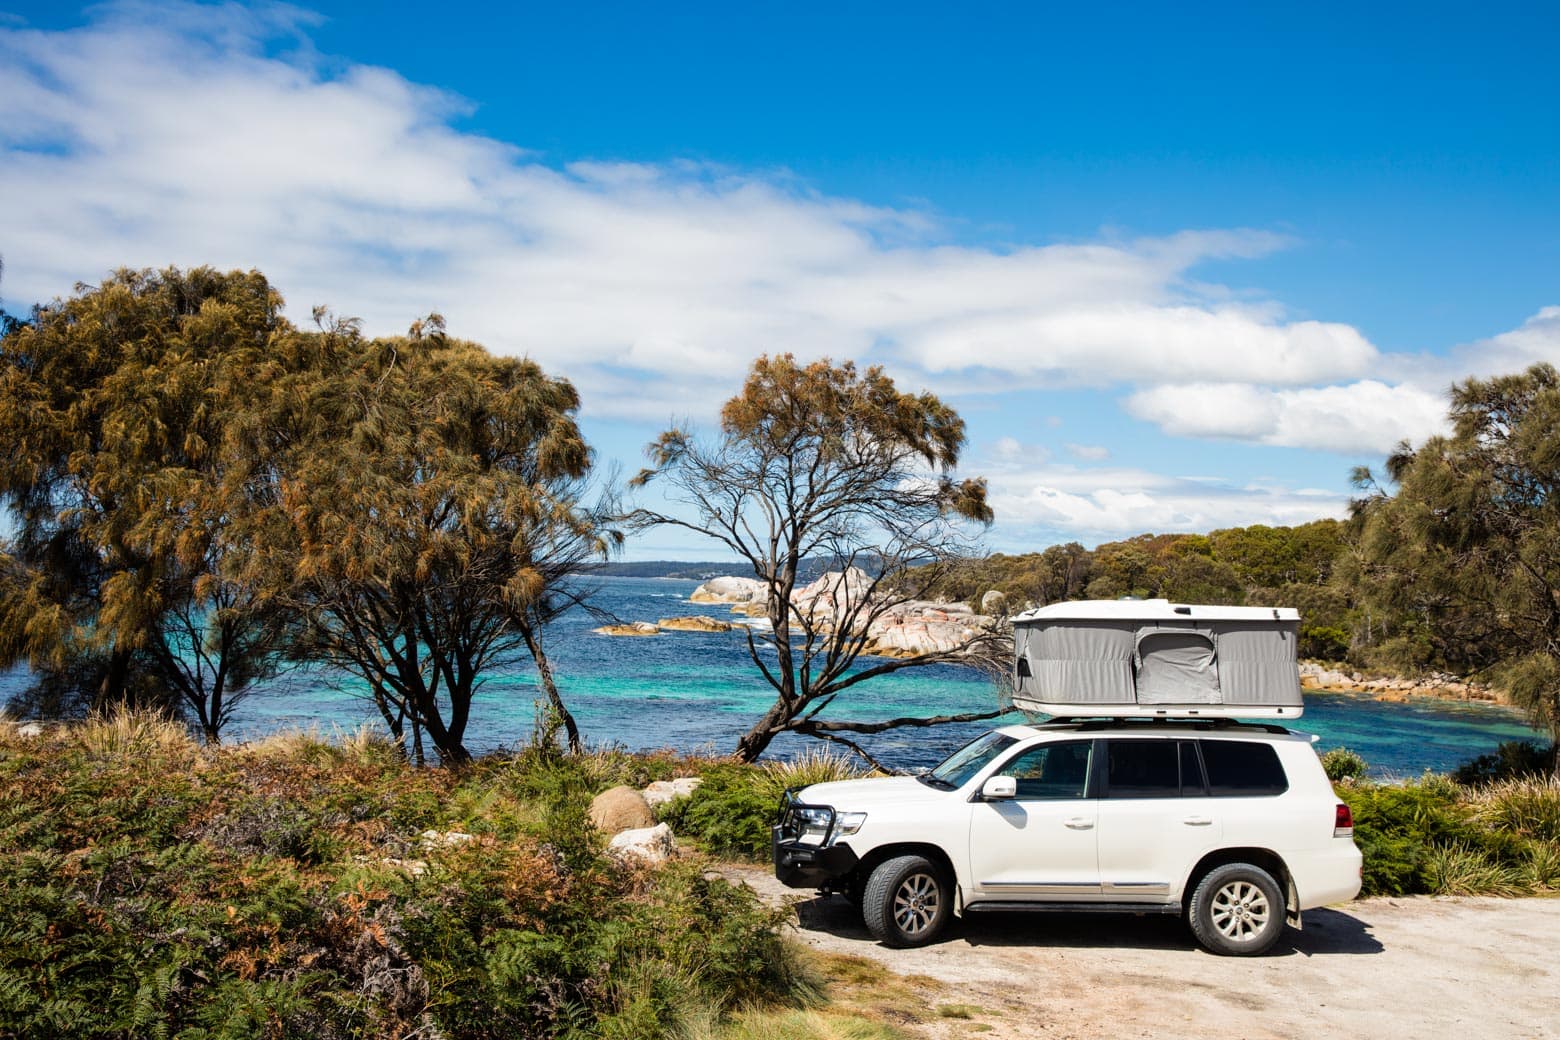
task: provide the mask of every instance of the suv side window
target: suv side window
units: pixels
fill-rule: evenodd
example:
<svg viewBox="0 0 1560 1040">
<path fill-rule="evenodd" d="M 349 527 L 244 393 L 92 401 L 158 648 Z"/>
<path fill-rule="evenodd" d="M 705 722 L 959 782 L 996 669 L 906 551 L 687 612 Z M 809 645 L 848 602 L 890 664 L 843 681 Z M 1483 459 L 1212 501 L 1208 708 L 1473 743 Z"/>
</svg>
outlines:
<svg viewBox="0 0 1560 1040">
<path fill-rule="evenodd" d="M 1182 795 L 1181 741 L 1113 739 L 1106 742 L 1107 761 L 1105 798 L 1176 798 Z"/>
<path fill-rule="evenodd" d="M 1225 740 L 1201 740 L 1200 744 L 1211 794 L 1215 796 L 1236 797 L 1272 796 L 1284 793 L 1289 786 L 1285 772 L 1274 748 L 1267 743 Z"/>
<path fill-rule="evenodd" d="M 1016 782 L 1016 797 L 1022 799 L 1081 799 L 1087 796 L 1093 740 L 1082 740 L 1042 744 L 1017 755 L 999 770 L 1001 774 L 1014 777 Z"/>
</svg>

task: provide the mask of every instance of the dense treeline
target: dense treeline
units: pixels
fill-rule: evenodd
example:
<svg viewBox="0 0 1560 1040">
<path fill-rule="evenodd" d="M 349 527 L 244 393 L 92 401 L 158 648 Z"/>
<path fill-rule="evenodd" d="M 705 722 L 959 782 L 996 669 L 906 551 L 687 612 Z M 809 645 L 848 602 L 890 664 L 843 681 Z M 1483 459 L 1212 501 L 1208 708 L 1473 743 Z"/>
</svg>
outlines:
<svg viewBox="0 0 1560 1040">
<path fill-rule="evenodd" d="M 1051 546 L 1040 552 L 1017 555 L 997 554 L 963 563 L 946 581 L 942 590 L 951 599 L 966 600 L 978 607 L 988 591 L 1001 592 L 1012 611 L 1075 598 L 1161 597 L 1182 602 L 1294 606 L 1302 612 L 1302 655 L 1335 660 L 1365 653 L 1379 622 L 1364 622 L 1353 590 L 1334 579 L 1335 566 L 1349 551 L 1349 527 L 1343 522 L 1326 519 L 1295 527 L 1252 526 L 1217 530 L 1209 534 L 1145 534 L 1087 549 L 1077 542 Z M 1361 624 L 1366 629 L 1357 644 L 1352 633 Z"/>
</svg>

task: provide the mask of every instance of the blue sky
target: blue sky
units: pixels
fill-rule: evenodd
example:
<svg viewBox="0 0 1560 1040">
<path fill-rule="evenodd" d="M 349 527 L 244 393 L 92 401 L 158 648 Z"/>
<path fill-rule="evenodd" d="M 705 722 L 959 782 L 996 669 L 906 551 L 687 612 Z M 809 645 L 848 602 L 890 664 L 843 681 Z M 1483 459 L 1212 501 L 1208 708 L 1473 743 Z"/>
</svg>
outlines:
<svg viewBox="0 0 1560 1040">
<path fill-rule="evenodd" d="M 1438 431 L 1451 381 L 1560 359 L 1560 23 L 1555 5 L 1017 5 L 511 5 L 314 4 L 303 7 L 119 3 L 90 9 L 0 2 L 0 254 L 7 264 L 0 299 L 13 310 L 124 266 L 212 264 L 265 270 L 302 320 L 321 302 L 389 334 L 430 309 L 498 352 L 528 353 L 581 386 L 586 429 L 602 458 L 635 468 L 640 446 L 673 417 L 706 425 L 756 353 L 784 350 L 884 364 L 902 384 L 949 398 L 970 423 L 965 471 L 990 477 L 998 518 L 986 541 L 1002 551 L 1241 523 L 1293 523 L 1342 512 L 1350 467 Z M 707 546 L 669 536 L 632 543 L 630 557 L 710 555 Z"/>
</svg>

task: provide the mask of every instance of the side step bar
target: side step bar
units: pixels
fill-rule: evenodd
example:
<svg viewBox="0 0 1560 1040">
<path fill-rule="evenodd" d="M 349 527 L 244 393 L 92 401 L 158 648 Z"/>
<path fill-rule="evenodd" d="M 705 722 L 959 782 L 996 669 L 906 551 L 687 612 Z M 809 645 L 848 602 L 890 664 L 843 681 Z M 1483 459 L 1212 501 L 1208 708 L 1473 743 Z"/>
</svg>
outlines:
<svg viewBox="0 0 1560 1040">
<path fill-rule="evenodd" d="M 1057 902 L 980 901 L 963 906 L 964 913 L 991 912 L 1064 912 L 1068 913 L 1101 912 L 1143 914 L 1166 914 L 1181 915 L 1182 909 L 1178 903 L 1166 904 L 1111 902 Z"/>
</svg>

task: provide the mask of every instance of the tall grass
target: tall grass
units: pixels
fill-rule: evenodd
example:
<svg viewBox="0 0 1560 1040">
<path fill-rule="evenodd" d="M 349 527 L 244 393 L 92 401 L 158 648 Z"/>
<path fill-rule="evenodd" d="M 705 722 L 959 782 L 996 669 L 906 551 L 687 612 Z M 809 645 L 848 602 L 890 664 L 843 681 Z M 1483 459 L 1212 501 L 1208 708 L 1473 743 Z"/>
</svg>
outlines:
<svg viewBox="0 0 1560 1040">
<path fill-rule="evenodd" d="M 1432 848 L 1427 855 L 1426 879 L 1431 892 L 1442 895 L 1486 895 L 1509 896 L 1521 894 L 1527 890 L 1522 873 L 1518 868 L 1496 862 L 1485 852 L 1463 843 Z"/>
<path fill-rule="evenodd" d="M 1530 777 L 1498 781 L 1478 789 L 1474 796 L 1475 817 L 1488 826 L 1547 842 L 1560 842 L 1560 780 L 1552 776 L 1542 777 Z"/>
<path fill-rule="evenodd" d="M 156 761 L 170 759 L 187 763 L 199 753 L 199 746 L 183 723 L 155 713 L 120 709 L 96 714 L 79 723 L 62 729 L 75 747 L 92 758 Z"/>
</svg>

